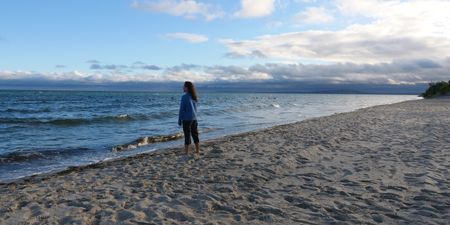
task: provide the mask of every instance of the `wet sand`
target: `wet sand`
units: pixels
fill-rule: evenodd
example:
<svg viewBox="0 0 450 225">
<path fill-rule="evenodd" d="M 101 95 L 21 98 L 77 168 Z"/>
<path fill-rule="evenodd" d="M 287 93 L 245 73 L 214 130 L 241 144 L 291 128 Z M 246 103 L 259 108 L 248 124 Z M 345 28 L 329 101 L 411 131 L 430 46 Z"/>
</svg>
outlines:
<svg viewBox="0 0 450 225">
<path fill-rule="evenodd" d="M 447 224 L 450 218 L 450 98 L 412 101 L 363 109 L 353 112 L 333 115 L 222 138 L 203 143 L 201 156 L 199 160 L 181 155 L 181 147 L 69 170 L 51 175 L 42 175 L 0 186 L 0 224 L 260 224 L 264 223 L 285 224 Z"/>
</svg>

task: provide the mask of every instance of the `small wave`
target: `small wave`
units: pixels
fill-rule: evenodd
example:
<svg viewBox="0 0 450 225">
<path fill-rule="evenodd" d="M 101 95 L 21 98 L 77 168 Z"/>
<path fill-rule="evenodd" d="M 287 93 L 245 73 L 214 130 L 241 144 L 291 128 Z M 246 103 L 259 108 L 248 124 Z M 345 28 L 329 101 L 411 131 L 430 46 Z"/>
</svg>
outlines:
<svg viewBox="0 0 450 225">
<path fill-rule="evenodd" d="M 67 155 L 71 154 L 75 154 L 81 151 L 86 151 L 91 149 L 83 148 L 79 148 L 75 149 L 71 148 L 72 149 L 62 149 L 58 150 L 54 149 L 42 150 L 25 150 L 12 152 L 0 155 L 0 164 L 4 164 L 18 162 L 27 162 L 37 160 L 48 159 L 53 157 Z"/>
<path fill-rule="evenodd" d="M 65 126 L 78 125 L 87 124 L 92 122 L 92 120 L 88 119 L 54 119 L 56 120 L 42 121 L 37 122 L 40 123 L 46 123 L 56 125 Z"/>
<path fill-rule="evenodd" d="M 280 108 L 280 105 L 276 103 L 270 104 L 273 106 L 271 107 Z"/>
<path fill-rule="evenodd" d="M 78 119 L 63 119 L 51 120 L 46 123 L 57 125 L 68 125 L 66 126 L 75 125 L 91 124 L 95 123 L 116 122 L 122 122 L 134 120 L 143 120 L 147 119 L 147 117 L 143 115 L 134 117 L 127 114 L 120 114 L 122 115 L 114 116 L 106 116 L 94 118 Z"/>
<path fill-rule="evenodd" d="M 158 143 L 172 141 L 185 137 L 183 133 L 177 133 L 175 134 L 167 135 L 151 136 L 141 137 L 131 142 L 125 144 L 114 146 L 112 149 L 113 152 L 124 151 L 130 150 L 143 146 L 155 143 Z M 207 127 L 200 130 L 200 133 L 206 133 L 218 130 L 217 128 L 213 128 Z"/>
<path fill-rule="evenodd" d="M 8 108 L 2 112 L 17 113 L 30 114 L 46 112 L 50 112 L 51 110 L 49 108 L 39 109 L 25 109 L 11 108 Z"/>
<path fill-rule="evenodd" d="M 120 115 L 119 115 L 116 117 L 120 119 L 125 118 L 123 119 L 128 118 L 129 118 L 131 117 L 127 114 L 122 114 Z"/>
<path fill-rule="evenodd" d="M 150 115 L 139 114 L 135 115 L 121 114 L 116 116 L 106 116 L 90 118 L 74 118 L 54 119 L 44 120 L 36 118 L 0 118 L 0 123 L 11 124 L 28 124 L 37 125 L 46 124 L 62 126 L 75 126 L 80 125 L 100 123 L 117 122 L 123 122 L 139 120 L 146 120 L 163 117 L 160 114 Z"/>
<path fill-rule="evenodd" d="M 200 132 L 201 133 L 205 133 L 212 132 L 217 130 L 221 130 L 218 128 L 207 127 L 200 129 L 199 133 Z"/>
<path fill-rule="evenodd" d="M 179 133 L 171 135 L 152 136 L 142 137 L 137 139 L 137 140 L 121 145 L 114 146 L 112 149 L 113 152 L 130 150 L 139 147 L 154 143 L 165 142 L 176 140 L 181 138 L 184 137 L 183 133 Z"/>
</svg>

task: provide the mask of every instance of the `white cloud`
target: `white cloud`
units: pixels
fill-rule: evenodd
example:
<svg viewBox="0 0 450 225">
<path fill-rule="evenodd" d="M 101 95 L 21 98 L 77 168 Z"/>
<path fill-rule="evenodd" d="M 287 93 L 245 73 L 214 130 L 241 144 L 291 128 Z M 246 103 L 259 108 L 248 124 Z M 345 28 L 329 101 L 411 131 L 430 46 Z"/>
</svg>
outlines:
<svg viewBox="0 0 450 225">
<path fill-rule="evenodd" d="M 207 74 L 202 71 L 192 70 L 171 71 L 167 71 L 162 76 L 161 74 L 162 81 L 173 81 L 178 82 L 182 81 L 189 80 L 197 82 L 206 82 L 214 80 L 215 76 L 214 78 L 212 74 Z"/>
<path fill-rule="evenodd" d="M 322 24 L 332 22 L 334 19 L 333 15 L 326 8 L 322 7 L 308 7 L 303 11 L 297 14 L 294 18 L 296 23 L 317 24 Z"/>
<path fill-rule="evenodd" d="M 315 0 L 293 0 L 294 2 L 299 3 L 313 3 L 317 1 Z"/>
<path fill-rule="evenodd" d="M 339 63 L 323 65 L 294 63 L 290 64 L 271 63 L 263 65 L 255 65 L 249 68 L 249 70 L 263 72 L 271 75 L 275 80 L 296 81 L 312 82 L 335 83 L 358 83 L 381 84 L 406 84 L 427 83 L 433 80 L 448 80 L 448 70 L 450 67 L 450 60 L 442 60 L 437 62 L 425 59 L 415 59 L 417 60 L 395 61 L 391 63 L 366 64 L 344 63 Z"/>
<path fill-rule="evenodd" d="M 280 7 L 284 7 L 287 5 L 287 1 L 279 0 L 240 0 L 240 9 L 234 13 L 225 13 L 220 6 L 204 3 L 197 0 L 135 0 L 131 5 L 133 8 L 168 14 L 175 16 L 180 16 L 189 19 L 194 19 L 201 17 L 208 21 L 223 17 L 227 15 L 242 18 L 255 18 L 269 16 L 273 13 L 276 7 L 276 3 Z"/>
<path fill-rule="evenodd" d="M 184 17 L 190 19 L 194 19 L 202 16 L 205 20 L 210 21 L 218 18 L 223 17 L 224 13 L 219 7 L 204 3 L 199 2 L 194 0 L 160 0 L 158 1 L 134 1 L 131 6 L 138 9 L 147 10 L 154 12 L 164 13 L 175 16 L 179 16 Z"/>
<path fill-rule="evenodd" d="M 409 35 L 416 36 L 432 35 L 435 36 L 450 36 L 450 12 L 450 1 L 436 0 L 431 0 L 425 1 L 421 0 L 401 1 L 395 1 L 389 0 L 385 1 L 373 0 L 360 1 L 352 0 L 337 0 L 337 8 L 344 14 L 365 17 L 374 19 L 373 25 L 379 25 L 376 28 L 383 26 L 388 26 L 380 31 L 387 33 L 405 33 Z"/>
<path fill-rule="evenodd" d="M 268 16 L 272 14 L 275 8 L 275 0 L 241 0 L 241 9 L 237 12 L 235 14 L 236 17 L 247 18 L 252 18 L 263 17 Z"/>
<path fill-rule="evenodd" d="M 271 21 L 267 23 L 266 22 L 266 27 L 270 29 L 277 28 L 278 28 L 282 26 L 283 26 L 283 22 L 279 21 Z"/>
<path fill-rule="evenodd" d="M 307 59 L 337 62 L 371 63 L 384 62 L 390 62 L 397 59 L 411 59 L 418 58 L 441 59 L 450 55 L 450 13 L 448 13 L 450 2 L 433 0 L 427 1 L 381 1 L 369 0 L 365 1 L 347 0 L 339 0 L 336 7 L 344 14 L 349 13 L 355 16 L 361 16 L 368 17 L 371 21 L 367 23 L 351 25 L 343 29 L 334 31 L 320 30 L 287 33 L 275 35 L 267 35 L 248 40 L 227 40 L 222 42 L 230 49 L 228 55 L 239 56 L 251 56 L 256 51 L 269 58 L 276 59 L 298 60 Z"/>
<path fill-rule="evenodd" d="M 203 35 L 196 34 L 190 33 L 185 33 L 179 32 L 177 33 L 170 33 L 163 35 L 165 38 L 172 39 L 178 39 L 186 41 L 193 43 L 200 43 L 208 41 L 208 37 Z"/>
<path fill-rule="evenodd" d="M 345 63 L 338 63 L 322 65 L 295 63 L 276 63 L 258 64 L 248 67 L 235 66 L 231 65 L 227 66 L 218 65 L 214 66 L 204 66 L 188 64 L 183 64 L 156 71 L 142 71 L 134 72 L 103 70 L 92 71 L 88 73 L 79 71 L 67 72 L 43 73 L 28 71 L 0 71 L 0 80 L 21 80 L 25 82 L 46 81 L 72 81 L 84 84 L 90 84 L 128 82 L 177 82 L 187 80 L 192 80 L 196 82 L 214 82 L 231 81 L 238 82 L 261 81 L 274 81 L 288 84 L 294 82 L 304 82 L 330 84 L 349 84 L 354 83 L 377 84 L 416 84 L 449 79 L 448 71 L 450 71 L 450 58 L 437 61 L 427 59 L 399 60 L 388 63 L 367 64 Z"/>
<path fill-rule="evenodd" d="M 3 80 L 22 80 L 26 79 L 31 80 L 53 80 L 57 81 L 64 80 L 81 81 L 89 77 L 87 74 L 78 71 L 66 72 L 62 72 L 42 73 L 30 71 L 23 71 L 19 70 L 17 71 L 13 71 L 3 70 L 5 71 L 0 71 L 0 79 Z"/>
<path fill-rule="evenodd" d="M 213 66 L 205 68 L 205 73 L 214 75 L 216 81 L 242 81 L 265 80 L 270 80 L 274 78 L 271 75 L 266 72 L 262 71 L 253 71 L 248 69 L 248 68 L 236 66 Z"/>
</svg>

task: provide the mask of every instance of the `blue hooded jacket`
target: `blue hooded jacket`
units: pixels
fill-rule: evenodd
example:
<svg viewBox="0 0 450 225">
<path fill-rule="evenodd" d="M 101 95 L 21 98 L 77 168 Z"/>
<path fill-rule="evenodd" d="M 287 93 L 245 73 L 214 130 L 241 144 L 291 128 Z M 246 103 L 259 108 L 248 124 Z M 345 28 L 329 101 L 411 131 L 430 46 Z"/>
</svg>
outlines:
<svg viewBox="0 0 450 225">
<path fill-rule="evenodd" d="M 191 95 L 188 93 L 187 93 L 182 96 L 180 106 L 178 123 L 180 126 L 182 121 L 186 121 L 197 120 L 197 102 L 193 100 Z"/>
</svg>

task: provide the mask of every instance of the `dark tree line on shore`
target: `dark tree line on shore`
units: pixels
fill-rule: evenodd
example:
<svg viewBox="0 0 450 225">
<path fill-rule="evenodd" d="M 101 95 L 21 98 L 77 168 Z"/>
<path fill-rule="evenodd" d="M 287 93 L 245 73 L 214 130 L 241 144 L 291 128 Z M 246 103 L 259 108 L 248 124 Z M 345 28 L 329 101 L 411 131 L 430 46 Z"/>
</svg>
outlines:
<svg viewBox="0 0 450 225">
<path fill-rule="evenodd" d="M 448 82 L 444 81 L 440 81 L 440 82 L 433 83 L 429 83 L 429 87 L 425 92 L 421 94 L 422 97 L 426 98 L 437 97 L 435 96 L 445 95 L 450 93 L 450 81 Z"/>
</svg>

